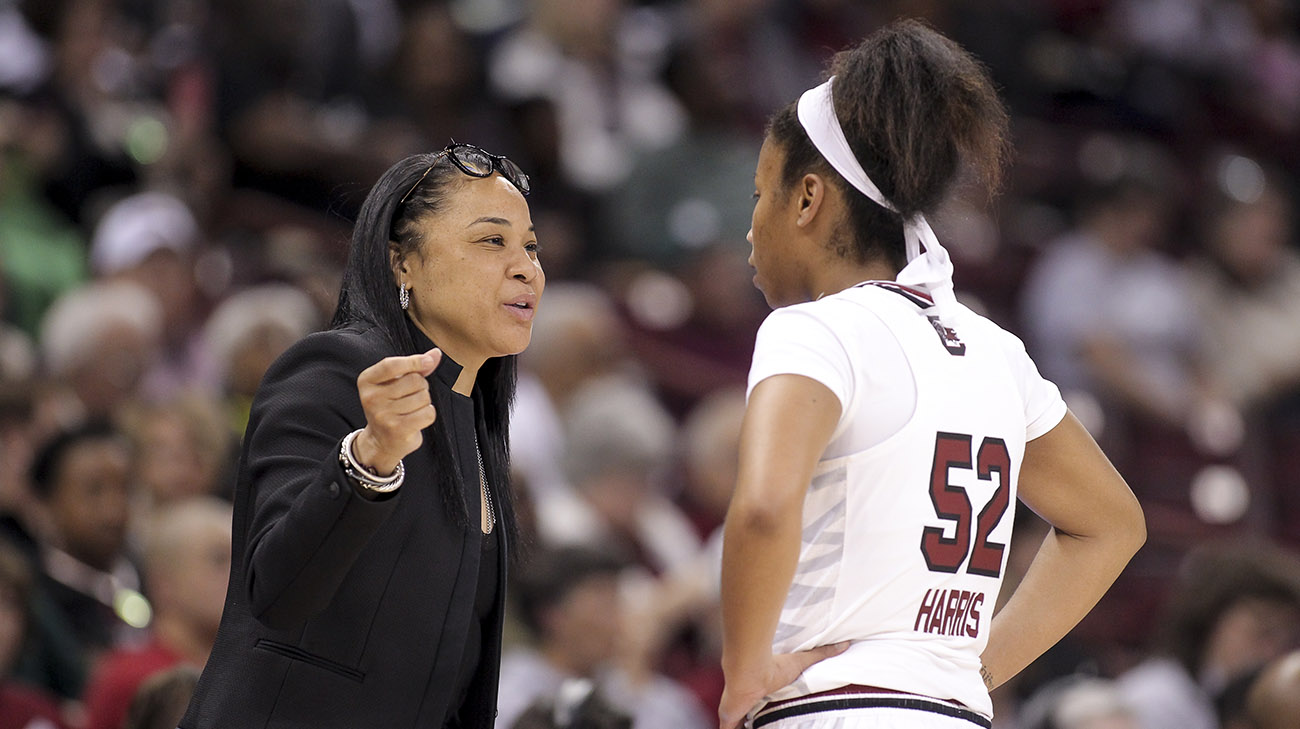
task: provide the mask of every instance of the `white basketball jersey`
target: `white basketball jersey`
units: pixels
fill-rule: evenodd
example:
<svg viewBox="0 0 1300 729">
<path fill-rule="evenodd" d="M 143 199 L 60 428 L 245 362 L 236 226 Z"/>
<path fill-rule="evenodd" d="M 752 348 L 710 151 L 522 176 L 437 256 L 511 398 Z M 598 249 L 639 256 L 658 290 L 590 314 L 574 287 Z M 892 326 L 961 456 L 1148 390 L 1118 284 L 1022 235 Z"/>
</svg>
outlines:
<svg viewBox="0 0 1300 729">
<path fill-rule="evenodd" d="M 803 539 L 798 567 L 773 641 L 780 654 L 850 640 L 848 651 L 811 667 L 795 684 L 772 695 L 772 699 L 789 698 L 850 684 L 874 686 L 958 701 L 991 716 L 992 706 L 978 671 L 1001 581 L 1013 522 L 1017 478 L 1027 441 L 1058 423 L 1065 409 L 1055 388 L 1040 377 L 1015 337 L 961 305 L 942 323 L 926 313 L 931 304 L 922 292 L 890 282 L 868 282 L 827 298 L 790 308 L 819 319 L 833 333 L 854 370 L 879 366 L 880 360 L 904 363 L 915 386 L 914 409 L 897 430 L 870 447 L 819 462 L 803 505 Z M 882 417 L 863 406 L 862 377 L 856 389 L 837 384 L 843 412 L 835 439 L 852 428 L 854 418 Z M 884 359 L 875 352 L 885 332 L 893 337 L 904 358 Z M 828 453 L 846 452 L 834 439 Z M 761 371 L 758 347 L 754 367 Z M 854 328 L 872 332 L 867 338 Z"/>
</svg>

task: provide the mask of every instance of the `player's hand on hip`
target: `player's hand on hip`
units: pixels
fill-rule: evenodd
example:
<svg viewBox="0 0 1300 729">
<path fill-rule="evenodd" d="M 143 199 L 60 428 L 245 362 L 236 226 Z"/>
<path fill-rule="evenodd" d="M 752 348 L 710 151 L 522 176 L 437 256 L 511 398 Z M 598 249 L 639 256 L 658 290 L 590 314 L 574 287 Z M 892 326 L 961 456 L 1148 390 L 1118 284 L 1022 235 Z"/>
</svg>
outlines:
<svg viewBox="0 0 1300 729">
<path fill-rule="evenodd" d="M 436 410 L 432 404 L 427 377 L 434 371 L 442 357 L 441 351 L 435 348 L 423 354 L 387 357 L 362 371 L 357 379 L 358 394 L 365 414 L 366 424 L 353 443 L 353 456 L 363 465 L 382 475 L 391 474 L 401 459 L 418 448 L 422 442 L 422 430 L 436 422 Z"/>
<path fill-rule="evenodd" d="M 735 729 L 742 726 L 747 715 L 767 695 L 794 682 L 809 666 L 844 652 L 851 645 L 847 641 L 793 653 L 773 655 L 766 666 L 757 667 L 741 676 L 727 675 L 723 695 L 718 709 L 720 729 Z"/>
</svg>

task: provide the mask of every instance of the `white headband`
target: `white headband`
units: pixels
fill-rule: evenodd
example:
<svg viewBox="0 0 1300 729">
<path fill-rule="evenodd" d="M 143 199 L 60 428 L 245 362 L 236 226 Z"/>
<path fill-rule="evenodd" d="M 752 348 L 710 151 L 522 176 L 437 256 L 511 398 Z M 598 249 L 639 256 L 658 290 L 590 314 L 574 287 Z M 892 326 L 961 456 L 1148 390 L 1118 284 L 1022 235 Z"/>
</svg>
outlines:
<svg viewBox="0 0 1300 729">
<path fill-rule="evenodd" d="M 798 119 L 815 147 L 840 175 L 866 196 L 886 209 L 897 212 L 893 204 L 888 201 L 863 169 L 851 150 L 834 111 L 831 79 L 806 91 L 799 100 L 797 108 Z M 896 279 L 898 283 L 923 288 L 929 292 L 941 317 L 956 304 L 952 281 L 953 267 L 950 257 L 938 240 L 924 216 L 919 213 L 904 222 L 904 229 L 907 263 Z"/>
</svg>

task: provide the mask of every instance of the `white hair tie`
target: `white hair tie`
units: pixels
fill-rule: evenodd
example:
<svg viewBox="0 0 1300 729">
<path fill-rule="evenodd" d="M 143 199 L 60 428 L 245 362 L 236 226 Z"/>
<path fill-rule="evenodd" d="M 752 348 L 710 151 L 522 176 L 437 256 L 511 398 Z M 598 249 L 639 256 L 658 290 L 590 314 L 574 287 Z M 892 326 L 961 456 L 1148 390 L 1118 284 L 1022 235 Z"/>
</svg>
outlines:
<svg viewBox="0 0 1300 729">
<path fill-rule="evenodd" d="M 899 212 L 868 176 L 851 150 L 834 110 L 831 79 L 806 91 L 799 100 L 797 108 L 798 119 L 815 147 L 838 173 L 864 195 L 889 211 Z M 923 213 L 904 220 L 904 230 L 907 264 L 896 277 L 897 283 L 923 288 L 931 295 L 940 318 L 956 304 L 952 281 L 953 267 L 950 257 L 938 240 Z"/>
</svg>

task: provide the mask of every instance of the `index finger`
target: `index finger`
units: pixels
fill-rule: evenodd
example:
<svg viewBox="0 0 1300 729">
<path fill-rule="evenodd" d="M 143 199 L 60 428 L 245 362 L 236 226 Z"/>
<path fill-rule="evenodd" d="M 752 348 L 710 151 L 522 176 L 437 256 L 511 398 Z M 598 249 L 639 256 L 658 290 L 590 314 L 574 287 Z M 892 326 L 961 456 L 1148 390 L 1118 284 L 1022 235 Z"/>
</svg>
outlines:
<svg viewBox="0 0 1300 729">
<path fill-rule="evenodd" d="M 441 352 L 436 348 L 424 353 L 415 355 L 387 357 L 362 371 L 359 378 L 378 383 L 382 383 L 390 381 L 412 372 L 417 372 L 426 376 L 433 372 L 441 358 Z"/>
</svg>

